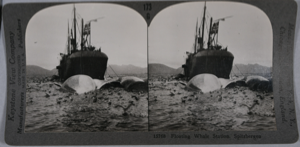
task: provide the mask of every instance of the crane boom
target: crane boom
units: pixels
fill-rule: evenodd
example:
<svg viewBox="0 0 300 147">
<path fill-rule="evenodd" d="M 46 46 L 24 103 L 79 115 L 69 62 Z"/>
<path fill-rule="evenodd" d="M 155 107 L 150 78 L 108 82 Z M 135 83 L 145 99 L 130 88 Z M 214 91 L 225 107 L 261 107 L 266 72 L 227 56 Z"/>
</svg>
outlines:
<svg viewBox="0 0 300 147">
<path fill-rule="evenodd" d="M 214 20 L 214 22 L 225 21 L 225 19 L 230 18 L 233 16 L 228 16 L 226 17 L 225 17 Z"/>
<path fill-rule="evenodd" d="M 86 24 L 90 23 L 91 22 L 97 22 L 97 20 L 105 18 L 103 17 L 98 17 L 100 18 L 93 19 L 86 22 Z"/>
</svg>

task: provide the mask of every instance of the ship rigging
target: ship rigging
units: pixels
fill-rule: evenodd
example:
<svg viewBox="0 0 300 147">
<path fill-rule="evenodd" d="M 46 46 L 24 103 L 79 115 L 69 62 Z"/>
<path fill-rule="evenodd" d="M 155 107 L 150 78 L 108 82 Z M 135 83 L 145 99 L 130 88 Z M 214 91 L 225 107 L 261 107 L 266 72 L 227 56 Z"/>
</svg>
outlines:
<svg viewBox="0 0 300 147">
<path fill-rule="evenodd" d="M 81 18 L 81 29 L 78 29 L 80 34 L 80 43 L 77 42 L 77 30 L 76 32 L 78 22 L 77 22 L 75 5 L 74 4 L 73 13 L 73 24 L 71 30 L 69 27 L 69 22 L 68 25 L 67 48 L 67 54 L 61 54 L 61 58 L 59 66 L 57 66 L 59 77 L 63 80 L 65 80 L 73 75 L 84 74 L 96 79 L 104 79 L 104 75 L 106 70 L 108 58 L 106 54 L 101 51 L 101 48 L 97 49 L 91 45 L 91 22 L 95 22 L 104 17 L 101 17 L 88 21 L 84 24 L 83 18 Z M 78 44 L 80 44 L 80 49 L 78 48 Z"/>
<path fill-rule="evenodd" d="M 182 66 L 184 69 L 184 73 L 188 80 L 199 74 L 208 73 L 213 74 L 220 78 L 224 78 L 229 79 L 229 77 L 232 67 L 234 56 L 228 50 L 227 52 L 227 47 L 225 48 L 218 43 L 219 25 L 220 21 L 225 21 L 225 19 L 232 17 L 230 16 L 226 17 L 214 20 L 214 22 L 212 16 L 210 19 L 210 24 L 208 30 L 208 38 L 207 43 L 205 48 L 204 34 L 205 33 L 206 11 L 206 2 L 205 2 L 202 20 L 202 25 L 198 26 L 198 19 L 196 25 L 195 38 L 194 49 L 192 53 L 188 52 L 187 53 L 186 63 Z"/>
</svg>

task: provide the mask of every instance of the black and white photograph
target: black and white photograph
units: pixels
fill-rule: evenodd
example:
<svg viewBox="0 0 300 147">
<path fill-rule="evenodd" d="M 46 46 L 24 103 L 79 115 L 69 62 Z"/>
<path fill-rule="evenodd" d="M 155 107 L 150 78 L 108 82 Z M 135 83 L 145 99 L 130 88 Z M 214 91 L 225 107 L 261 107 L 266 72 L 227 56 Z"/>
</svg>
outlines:
<svg viewBox="0 0 300 147">
<path fill-rule="evenodd" d="M 272 131 L 276 130 L 276 121 L 275 117 L 272 82 L 272 72 L 273 42 L 272 25 L 267 15 L 255 6 L 243 3 L 233 2 L 189 2 L 185 3 L 177 4 L 165 8 L 154 17 L 149 27 L 149 131 Z"/>
<path fill-rule="evenodd" d="M 300 0 L 236 0 L 222 1 L 210 0 L 188 1 L 149 1 L 51 0 L 3 0 L 1 35 L 0 44 L 2 71 L 0 75 L 3 100 L 2 126 L 3 144 L 8 145 L 38 146 L 45 145 L 67 146 L 150 145 L 232 145 L 251 144 L 271 146 L 277 144 L 297 146 L 299 142 L 299 114 L 298 87 L 300 78 L 298 60 L 299 11 L 296 10 Z"/>
<path fill-rule="evenodd" d="M 34 15 L 30 20 L 26 29 L 26 76 L 27 80 L 26 89 L 26 105 L 25 132 L 80 132 L 119 131 L 148 131 L 148 85 L 147 81 L 148 77 L 147 68 L 147 25 L 144 19 L 134 10 L 128 7 L 116 4 L 96 3 L 81 3 L 79 4 L 69 4 L 57 5 L 43 9 Z"/>
</svg>

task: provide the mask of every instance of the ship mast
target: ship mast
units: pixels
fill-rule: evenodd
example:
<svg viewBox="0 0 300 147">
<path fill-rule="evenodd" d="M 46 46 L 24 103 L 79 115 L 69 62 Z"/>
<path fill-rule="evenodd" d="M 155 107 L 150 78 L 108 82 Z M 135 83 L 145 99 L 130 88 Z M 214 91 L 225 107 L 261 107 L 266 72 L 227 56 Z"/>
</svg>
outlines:
<svg viewBox="0 0 300 147">
<path fill-rule="evenodd" d="M 70 53 L 70 39 L 69 26 L 69 20 L 68 22 L 68 39 L 67 52 L 68 56 Z"/>
<path fill-rule="evenodd" d="M 84 38 L 83 34 L 84 30 L 84 21 L 82 17 L 81 25 L 82 29 L 81 27 L 81 50 L 85 50 L 83 49 L 84 47 Z"/>
<path fill-rule="evenodd" d="M 197 43 L 198 37 L 197 31 L 198 27 L 198 20 L 197 18 L 196 27 L 195 39 L 194 48 L 194 53 L 198 52 L 197 51 L 197 47 L 198 41 Z"/>
<path fill-rule="evenodd" d="M 74 19 L 73 17 L 74 25 L 74 38 L 73 47 L 74 51 L 78 50 L 76 48 L 76 12 L 75 3 L 74 5 Z"/>
<path fill-rule="evenodd" d="M 204 45 L 204 41 L 203 43 L 204 39 L 204 30 L 205 26 L 203 25 L 205 25 L 205 21 L 206 9 L 206 2 L 205 0 L 204 10 L 202 22 L 202 33 L 201 37 L 202 39 L 201 40 L 200 49 L 203 49 Z"/>
<path fill-rule="evenodd" d="M 209 32 L 208 36 L 207 49 L 210 49 L 211 45 L 211 38 L 212 24 L 212 20 L 213 20 L 211 16 L 210 23 Z"/>
</svg>

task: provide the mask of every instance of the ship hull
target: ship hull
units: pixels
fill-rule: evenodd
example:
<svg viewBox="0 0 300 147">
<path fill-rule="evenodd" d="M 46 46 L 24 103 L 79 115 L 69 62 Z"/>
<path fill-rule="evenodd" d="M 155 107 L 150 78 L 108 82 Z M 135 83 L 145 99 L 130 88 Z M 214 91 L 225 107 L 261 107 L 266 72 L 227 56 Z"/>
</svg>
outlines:
<svg viewBox="0 0 300 147">
<path fill-rule="evenodd" d="M 189 56 L 184 67 L 185 72 L 186 76 L 190 79 L 195 76 L 199 74 L 208 73 L 215 75 L 219 78 L 223 78 L 227 79 L 231 78 L 229 76 L 231 71 L 234 57 L 231 53 L 226 50 L 203 50 L 193 55 Z"/>
<path fill-rule="evenodd" d="M 73 53 L 67 57 L 62 59 L 58 68 L 59 75 L 62 80 L 65 80 L 70 77 L 74 75 L 82 74 L 87 75 L 94 79 L 98 79 L 103 80 L 104 76 L 107 66 L 108 57 L 103 53 L 99 51 L 80 51 Z"/>
</svg>

